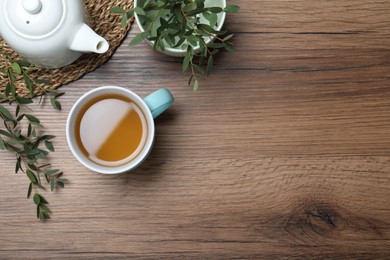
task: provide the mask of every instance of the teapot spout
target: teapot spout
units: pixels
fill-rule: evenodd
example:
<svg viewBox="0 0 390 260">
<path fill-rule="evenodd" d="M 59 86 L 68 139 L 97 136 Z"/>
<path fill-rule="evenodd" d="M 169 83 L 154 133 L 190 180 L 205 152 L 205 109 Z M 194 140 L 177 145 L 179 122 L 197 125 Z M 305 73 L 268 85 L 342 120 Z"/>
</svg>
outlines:
<svg viewBox="0 0 390 260">
<path fill-rule="evenodd" d="M 106 52 L 109 48 L 109 44 L 105 39 L 94 32 L 88 25 L 84 24 L 82 24 L 82 25 L 76 33 L 69 47 L 72 50 L 80 52 L 92 52 L 101 54 Z"/>
</svg>

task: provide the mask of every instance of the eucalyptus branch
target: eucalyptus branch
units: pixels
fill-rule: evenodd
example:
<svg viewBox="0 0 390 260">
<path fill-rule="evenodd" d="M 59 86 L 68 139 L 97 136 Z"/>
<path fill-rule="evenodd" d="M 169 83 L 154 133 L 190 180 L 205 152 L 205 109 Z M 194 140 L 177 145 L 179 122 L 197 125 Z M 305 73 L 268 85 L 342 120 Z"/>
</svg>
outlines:
<svg viewBox="0 0 390 260">
<path fill-rule="evenodd" d="M 233 13 L 238 11 L 240 7 L 233 5 L 229 5 L 225 8 L 217 7 L 205 7 L 205 0 L 146 0 L 143 2 L 139 0 L 138 4 L 143 5 L 127 11 L 120 7 L 114 7 L 109 10 L 114 13 L 122 14 L 122 27 L 136 13 L 144 22 L 143 26 L 148 28 L 133 38 L 129 45 L 135 45 L 146 39 L 153 42 L 153 49 L 164 51 L 165 47 L 180 48 L 187 51 L 183 59 L 182 69 L 184 73 L 190 68 L 191 74 L 188 85 L 193 84 L 193 89 L 197 91 L 199 84 L 199 79 L 205 79 L 203 75 L 208 76 L 212 70 L 214 60 L 213 56 L 217 54 L 222 48 L 230 52 L 235 50 L 234 46 L 229 40 L 234 36 L 224 31 L 216 30 L 218 18 L 217 14 L 224 12 L 229 13 Z M 161 21 L 156 35 L 152 34 L 152 29 L 156 21 Z M 203 16 L 209 24 L 201 23 L 200 16 Z M 208 38 L 210 42 L 206 44 L 204 38 Z M 198 61 L 195 65 L 195 57 Z M 205 65 L 206 69 L 201 68 Z M 203 63 L 206 58 L 207 62 Z M 156 15 L 153 14 L 157 11 Z"/>
<path fill-rule="evenodd" d="M 61 178 L 63 173 L 56 169 L 52 169 L 50 164 L 46 163 L 41 163 L 42 160 L 46 159 L 50 152 L 54 152 L 54 147 L 52 142 L 53 136 L 40 134 L 42 127 L 39 119 L 32 115 L 21 111 L 25 109 L 21 105 L 17 105 L 14 117 L 4 106 L 0 105 L 0 118 L 3 119 L 3 123 L 5 130 L 0 128 L 0 150 L 7 150 L 15 155 L 16 160 L 15 173 L 24 172 L 30 181 L 28 189 L 27 198 L 31 196 L 32 190 L 34 190 L 33 200 L 37 207 L 37 218 L 42 220 L 50 218 L 50 211 L 47 206 L 47 202 L 37 191 L 38 188 L 45 189 L 41 182 L 41 176 L 42 174 L 50 185 L 52 191 L 57 187 L 64 187 L 66 179 Z M 28 124 L 27 130 L 22 128 L 22 124 Z"/>
<path fill-rule="evenodd" d="M 62 177 L 63 173 L 57 169 L 52 169 L 51 164 L 42 162 L 47 159 L 48 155 L 55 150 L 52 140 L 54 136 L 42 134 L 42 129 L 44 128 L 39 119 L 24 111 L 30 111 L 27 105 L 33 103 L 32 99 L 35 95 L 35 87 L 39 84 L 48 82 L 38 79 L 34 79 L 30 74 L 38 70 L 28 62 L 23 60 L 13 60 L 3 51 L 2 53 L 5 58 L 5 68 L 0 71 L 4 76 L 8 78 L 8 82 L 5 88 L 4 94 L 0 94 L 2 101 L 8 101 L 11 105 L 15 100 L 17 104 L 14 115 L 4 106 L 0 105 L 0 117 L 3 122 L 3 128 L 0 124 L 0 150 L 6 150 L 14 154 L 16 160 L 15 169 L 15 173 L 24 173 L 28 178 L 30 182 L 28 187 L 27 198 L 31 197 L 32 192 L 34 191 L 33 200 L 37 208 L 37 218 L 44 220 L 49 219 L 51 213 L 46 199 L 38 193 L 39 189 L 45 190 L 40 177 L 44 176 L 46 180 L 50 185 L 51 190 L 64 187 L 67 180 Z M 64 93 L 61 92 L 42 89 L 43 93 L 50 96 L 52 105 L 56 109 L 61 110 L 60 103 L 55 99 Z M 25 85 L 29 92 L 29 97 L 23 97 L 18 95 L 15 84 L 18 77 L 22 78 Z"/>
<path fill-rule="evenodd" d="M 27 104 L 34 103 L 32 99 L 36 96 L 35 91 L 36 87 L 40 84 L 46 84 L 50 83 L 49 81 L 40 79 L 36 79 L 31 76 L 31 74 L 39 69 L 35 67 L 32 64 L 25 60 L 14 60 L 6 54 L 3 49 L 2 54 L 6 61 L 5 63 L 5 68 L 0 71 L 4 76 L 8 78 L 8 82 L 5 88 L 4 94 L 0 94 L 0 98 L 3 102 L 6 101 L 13 102 L 11 101 L 16 101 L 21 104 Z M 41 90 L 44 95 L 49 96 L 52 107 L 57 110 L 61 110 L 61 105 L 57 99 L 59 97 L 63 95 L 64 93 L 57 90 L 51 90 L 43 88 Z M 29 92 L 29 97 L 23 97 L 17 94 L 15 83 L 18 76 L 20 77 Z"/>
</svg>

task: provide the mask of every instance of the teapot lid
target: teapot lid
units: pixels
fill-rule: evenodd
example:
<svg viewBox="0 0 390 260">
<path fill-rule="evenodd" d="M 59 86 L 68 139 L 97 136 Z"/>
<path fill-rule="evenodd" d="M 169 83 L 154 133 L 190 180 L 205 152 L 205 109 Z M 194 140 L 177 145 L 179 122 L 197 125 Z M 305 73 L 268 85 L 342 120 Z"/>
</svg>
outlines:
<svg viewBox="0 0 390 260">
<path fill-rule="evenodd" d="M 43 38 L 48 36 L 56 31 L 60 27 L 64 20 L 66 12 L 66 7 L 65 0 L 6 0 L 3 7 L 4 16 L 9 27 L 16 33 L 26 38 Z"/>
</svg>

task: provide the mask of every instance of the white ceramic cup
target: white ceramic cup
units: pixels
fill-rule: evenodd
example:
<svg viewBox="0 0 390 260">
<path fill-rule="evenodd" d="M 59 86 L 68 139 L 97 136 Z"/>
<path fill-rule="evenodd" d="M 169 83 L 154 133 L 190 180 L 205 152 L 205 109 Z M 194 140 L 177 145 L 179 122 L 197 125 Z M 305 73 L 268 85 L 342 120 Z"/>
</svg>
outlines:
<svg viewBox="0 0 390 260">
<path fill-rule="evenodd" d="M 173 102 L 173 97 L 169 90 L 162 88 L 152 93 L 143 99 L 133 92 L 123 87 L 111 86 L 104 86 L 89 91 L 79 98 L 73 106 L 69 114 L 66 126 L 66 135 L 68 144 L 73 154 L 78 160 L 79 162 L 92 171 L 104 174 L 116 174 L 130 171 L 138 166 L 146 159 L 152 148 L 155 135 L 155 130 L 154 119 L 168 108 Z M 123 165 L 115 166 L 105 166 L 96 163 L 83 154 L 76 141 L 75 134 L 75 122 L 82 108 L 91 100 L 99 96 L 106 95 L 108 94 L 118 94 L 130 98 L 141 109 L 146 120 L 147 128 L 147 134 L 146 141 L 141 151 L 131 160 Z"/>
</svg>

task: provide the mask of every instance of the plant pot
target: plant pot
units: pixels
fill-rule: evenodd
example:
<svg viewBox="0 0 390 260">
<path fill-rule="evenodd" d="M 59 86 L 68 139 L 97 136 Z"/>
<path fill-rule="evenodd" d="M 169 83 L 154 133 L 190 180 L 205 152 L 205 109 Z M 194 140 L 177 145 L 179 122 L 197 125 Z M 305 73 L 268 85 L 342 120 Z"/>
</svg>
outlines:
<svg viewBox="0 0 390 260">
<path fill-rule="evenodd" d="M 164 44 L 166 46 L 163 51 L 159 49 L 158 50 L 163 53 L 170 56 L 180 57 L 184 57 L 186 54 L 186 50 L 184 50 L 179 46 L 175 48 L 169 47 L 168 48 L 168 44 Z M 205 0 L 205 7 L 218 7 L 225 8 L 226 6 L 226 0 Z M 221 13 L 217 14 L 218 19 L 217 20 L 217 26 L 214 27 L 214 29 L 220 31 L 223 26 L 225 19 L 226 15 L 225 11 Z M 136 13 L 134 14 L 136 22 L 141 31 L 143 32 L 145 31 L 138 15 Z M 204 18 L 202 14 L 198 15 L 203 23 L 209 24 L 207 20 Z M 138 4 L 146 0 L 135 0 L 134 3 L 134 7 L 140 6 Z M 214 40 L 211 38 L 205 38 L 205 43 L 208 44 Z M 199 52 L 201 47 L 197 46 L 193 48 L 195 53 Z M 153 46 L 154 42 L 147 39 L 146 40 L 149 44 L 149 45 Z"/>
</svg>

